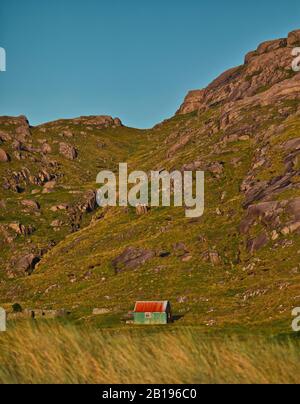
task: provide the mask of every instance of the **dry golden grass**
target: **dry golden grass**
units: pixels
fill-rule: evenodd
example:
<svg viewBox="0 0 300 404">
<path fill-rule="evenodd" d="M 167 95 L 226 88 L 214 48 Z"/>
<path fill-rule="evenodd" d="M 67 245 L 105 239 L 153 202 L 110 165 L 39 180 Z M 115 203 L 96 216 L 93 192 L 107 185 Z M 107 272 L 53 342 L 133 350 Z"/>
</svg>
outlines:
<svg viewBox="0 0 300 404">
<path fill-rule="evenodd" d="M 143 330 L 125 331 L 102 331 L 88 330 L 56 324 L 40 324 L 34 326 L 27 323 L 13 327 L 9 332 L 0 335 L 0 383 L 93 383 L 242 383 L 298 383 L 300 379 L 300 361 L 299 344 L 291 341 L 280 343 L 258 338 L 242 340 L 236 338 L 228 339 L 209 339 L 200 335 L 195 329 L 170 330 L 147 333 Z"/>
</svg>

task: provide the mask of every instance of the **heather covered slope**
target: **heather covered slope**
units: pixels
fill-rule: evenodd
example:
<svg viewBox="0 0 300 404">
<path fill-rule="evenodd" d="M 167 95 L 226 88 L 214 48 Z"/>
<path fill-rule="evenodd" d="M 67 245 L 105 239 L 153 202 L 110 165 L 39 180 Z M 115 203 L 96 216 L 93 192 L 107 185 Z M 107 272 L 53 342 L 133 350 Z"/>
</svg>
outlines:
<svg viewBox="0 0 300 404">
<path fill-rule="evenodd" d="M 17 160 L 12 142 L 17 130 L 1 118 L 1 130 L 10 135 L 0 146 L 10 158 L 0 164 L 4 185 L 12 179 L 12 172 L 28 168 L 36 177 L 45 166 L 50 177 L 44 183 L 32 184 L 13 183 L 1 191 L 2 209 L 2 241 L 0 299 L 2 305 L 19 301 L 24 307 L 69 308 L 74 319 L 105 325 L 119 325 L 121 315 L 132 308 L 134 301 L 140 299 L 170 299 L 180 319 L 177 324 L 188 324 L 211 330 L 220 329 L 282 333 L 290 333 L 291 309 L 300 305 L 300 270 L 299 263 L 300 241 L 300 167 L 298 159 L 300 148 L 300 75 L 291 70 L 292 57 L 285 53 L 284 76 L 270 81 L 270 85 L 244 97 L 226 99 L 204 108 L 197 106 L 193 112 L 179 114 L 148 131 L 140 131 L 121 126 L 119 121 L 109 121 L 103 125 L 95 118 L 55 122 L 29 129 L 33 148 L 45 147 L 44 151 L 17 151 L 26 157 Z M 205 170 L 206 176 L 205 214 L 201 219 L 186 219 L 183 208 L 152 208 L 146 215 L 138 216 L 133 208 L 96 209 L 93 197 L 97 172 L 104 168 L 116 170 L 118 162 L 129 162 L 129 169 Z M 14 260 L 25 253 L 37 255 L 40 262 L 17 272 Z M 7 239 L 13 230 L 9 224 L 15 221 L 37 229 Z M 266 46 L 264 54 L 272 59 L 290 44 L 286 41 L 284 47 Z M 23 200 L 36 200 L 40 207 L 34 213 L 24 212 Z M 90 316 L 94 307 L 107 309 L 108 314 L 97 317 Z M 45 192 L 45 183 L 56 181 L 53 188 Z M 258 79 L 255 74 L 246 82 Z M 238 84 L 243 87 L 243 75 Z"/>
</svg>

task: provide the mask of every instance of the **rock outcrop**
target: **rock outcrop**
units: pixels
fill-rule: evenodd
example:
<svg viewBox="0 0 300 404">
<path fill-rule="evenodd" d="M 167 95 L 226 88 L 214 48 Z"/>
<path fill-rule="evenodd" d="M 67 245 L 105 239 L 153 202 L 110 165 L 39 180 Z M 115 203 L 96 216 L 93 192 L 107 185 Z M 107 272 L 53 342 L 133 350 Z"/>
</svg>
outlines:
<svg viewBox="0 0 300 404">
<path fill-rule="evenodd" d="M 39 126 L 38 128 L 41 133 L 45 133 L 48 130 L 61 129 L 59 128 L 64 127 L 61 133 L 61 136 L 70 139 L 74 137 L 73 131 L 70 127 L 84 126 L 84 129 L 90 131 L 94 129 L 100 130 L 110 128 L 116 128 L 124 126 L 119 118 L 114 118 L 110 116 L 101 115 L 99 116 L 82 116 L 77 118 L 69 119 L 64 119 L 51 122 Z"/>
<path fill-rule="evenodd" d="M 34 226 L 30 225 L 23 225 L 17 222 L 13 222 L 8 225 L 9 229 L 10 229 L 16 233 L 16 234 L 24 236 L 28 236 L 32 234 L 35 230 Z"/>
<path fill-rule="evenodd" d="M 110 116 L 83 116 L 73 120 L 73 122 L 78 124 L 85 125 L 89 125 L 97 127 L 99 129 L 113 127 L 118 127 L 122 126 L 122 121 L 118 118 L 113 118 Z"/>
<path fill-rule="evenodd" d="M 0 148 L 0 162 L 6 162 L 10 161 L 10 157 L 9 156 L 4 150 Z"/>
<path fill-rule="evenodd" d="M 31 275 L 39 261 L 40 261 L 40 256 L 31 253 L 20 257 L 15 259 L 12 263 L 11 267 L 10 268 L 7 272 L 9 278 L 13 278 L 22 276 L 26 276 Z"/>
<path fill-rule="evenodd" d="M 77 157 L 78 153 L 76 149 L 71 145 L 63 142 L 59 144 L 59 151 L 62 156 L 69 160 L 75 160 Z"/>
<path fill-rule="evenodd" d="M 143 249 L 134 247 L 128 247 L 125 251 L 113 260 L 112 263 L 116 273 L 122 272 L 122 270 L 131 269 L 135 269 L 143 265 L 148 261 L 155 257 L 155 252 L 150 250 Z"/>
<path fill-rule="evenodd" d="M 23 200 L 22 202 L 21 200 L 21 205 L 26 208 L 33 211 L 37 211 L 40 210 L 40 204 L 37 202 L 33 200 Z"/>
<path fill-rule="evenodd" d="M 243 99 L 259 94 L 267 90 L 276 84 L 293 77 L 295 73 L 292 69 L 293 56 L 291 55 L 292 49 L 300 43 L 300 30 L 289 33 L 288 38 L 265 42 L 258 46 L 257 50 L 250 52 L 246 55 L 244 65 L 229 70 L 222 74 L 205 89 L 191 91 L 187 96 L 177 114 L 184 114 L 196 111 L 202 111 L 208 108 Z"/>
<path fill-rule="evenodd" d="M 8 133 L 1 130 L 0 131 L 0 140 L 2 143 L 9 142 L 12 140 L 11 134 L 10 136 Z"/>
<path fill-rule="evenodd" d="M 28 120 L 25 116 L 13 117 L 6 116 L 2 116 L 1 118 L 0 116 L 0 125 L 2 125 L 8 127 L 13 128 L 13 135 L 10 134 L 7 136 L 6 132 L 1 130 L 0 136 L 1 140 L 3 138 L 4 141 L 9 141 L 13 137 L 14 139 L 22 142 L 26 142 L 31 136 L 30 126 Z"/>
<path fill-rule="evenodd" d="M 48 172 L 45 168 L 35 174 L 33 174 L 26 166 L 19 171 L 9 171 L 3 179 L 2 187 L 6 190 L 10 190 L 17 193 L 21 193 L 27 187 L 31 185 L 42 186 L 52 181 L 56 178 L 56 174 Z"/>
</svg>

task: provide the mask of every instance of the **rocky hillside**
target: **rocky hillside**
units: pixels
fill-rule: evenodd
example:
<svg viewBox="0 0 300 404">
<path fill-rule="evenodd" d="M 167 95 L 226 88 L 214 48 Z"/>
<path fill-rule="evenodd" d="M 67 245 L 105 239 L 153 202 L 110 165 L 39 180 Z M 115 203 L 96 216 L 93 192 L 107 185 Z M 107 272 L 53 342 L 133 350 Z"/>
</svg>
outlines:
<svg viewBox="0 0 300 404">
<path fill-rule="evenodd" d="M 287 38 L 264 43 L 246 56 L 244 65 L 226 72 L 205 89 L 190 93 L 176 116 L 149 130 L 141 131 L 124 127 L 119 120 L 108 117 L 84 117 L 73 120 L 62 120 L 32 128 L 24 118 L 0 118 L 1 222 L 0 304 L 20 303 L 25 307 L 70 309 L 75 319 L 104 325 L 119 324 L 120 315 L 130 309 L 136 299 L 170 299 L 176 312 L 182 316 L 178 323 L 196 325 L 209 329 L 252 330 L 289 333 L 292 308 L 300 305 L 300 74 L 293 73 L 291 50 L 300 43 L 300 31 L 293 31 Z M 96 175 L 102 168 L 116 170 L 118 163 L 128 161 L 130 169 L 156 169 L 203 169 L 206 173 L 206 206 L 204 216 L 198 219 L 187 219 L 182 208 L 153 208 L 149 211 L 136 211 L 132 208 L 97 209 L 95 202 Z M 105 315 L 91 317 L 92 309 L 98 307 Z"/>
<path fill-rule="evenodd" d="M 113 142 L 114 133 L 119 129 L 128 137 L 131 131 L 123 128 L 120 120 L 105 116 L 81 117 L 76 119 L 53 122 L 34 128 L 30 127 L 26 117 L 0 117 L 0 165 L 2 186 L 1 197 L 1 221 L 0 232 L 1 254 L 0 261 L 2 268 L 1 277 L 13 278 L 31 274 L 45 253 L 66 236 L 89 223 L 90 215 L 96 209 L 95 186 L 95 176 L 100 169 L 108 166 L 113 168 L 117 163 L 117 156 L 126 156 L 129 144 L 118 139 L 119 144 L 114 150 L 113 156 L 107 156 L 106 149 Z M 111 132 L 110 140 L 102 135 Z"/>
</svg>

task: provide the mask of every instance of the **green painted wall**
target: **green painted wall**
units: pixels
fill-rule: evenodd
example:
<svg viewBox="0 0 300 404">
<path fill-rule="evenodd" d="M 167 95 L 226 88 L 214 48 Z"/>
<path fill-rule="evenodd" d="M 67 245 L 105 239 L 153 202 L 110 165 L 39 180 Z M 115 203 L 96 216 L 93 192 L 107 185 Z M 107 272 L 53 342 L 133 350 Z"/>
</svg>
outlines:
<svg viewBox="0 0 300 404">
<path fill-rule="evenodd" d="M 144 313 L 134 313 L 134 322 L 135 324 L 146 325 L 166 324 L 168 323 L 167 314 L 168 313 L 150 313 L 152 314 L 151 318 L 146 318 L 146 314 Z"/>
</svg>

